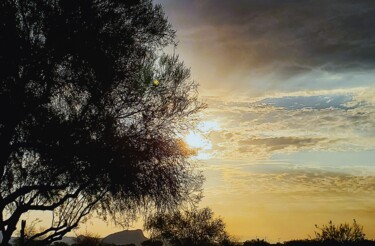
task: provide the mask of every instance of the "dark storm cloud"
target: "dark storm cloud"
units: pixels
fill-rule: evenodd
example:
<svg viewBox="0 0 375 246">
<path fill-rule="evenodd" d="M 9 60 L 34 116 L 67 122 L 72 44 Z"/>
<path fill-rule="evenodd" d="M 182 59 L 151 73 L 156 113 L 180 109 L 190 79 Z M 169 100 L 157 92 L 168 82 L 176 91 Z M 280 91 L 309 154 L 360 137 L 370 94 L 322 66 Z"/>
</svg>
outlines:
<svg viewBox="0 0 375 246">
<path fill-rule="evenodd" d="M 177 1 L 165 0 L 159 0 L 165 7 L 180 34 L 182 41 L 194 43 L 194 48 L 202 55 L 212 56 L 213 63 L 219 66 L 218 70 L 224 72 L 232 67 L 238 70 L 251 69 L 253 70 L 267 68 L 271 71 L 277 71 L 279 77 L 286 79 L 316 69 L 333 72 L 355 70 L 359 71 L 373 69 L 375 64 L 375 1 L 315 0 L 282 1 L 276 0 L 236 0 L 232 1 L 222 0 L 181 0 Z M 216 57 L 226 57 L 220 62 Z"/>
</svg>

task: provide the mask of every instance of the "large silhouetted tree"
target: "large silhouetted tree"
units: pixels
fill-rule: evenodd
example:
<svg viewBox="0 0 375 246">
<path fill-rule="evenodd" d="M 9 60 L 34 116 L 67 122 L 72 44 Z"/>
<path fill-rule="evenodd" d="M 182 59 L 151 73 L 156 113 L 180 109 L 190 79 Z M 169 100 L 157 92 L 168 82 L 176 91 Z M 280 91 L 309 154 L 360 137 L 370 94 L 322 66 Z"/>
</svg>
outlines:
<svg viewBox="0 0 375 246">
<path fill-rule="evenodd" d="M 24 213 L 30 211 L 49 211 L 52 220 L 49 228 L 29 236 L 24 243 L 38 238 L 43 245 L 57 240 L 75 227 L 91 212 L 95 211 L 104 218 L 112 218 L 119 222 L 143 208 L 164 209 L 173 208 L 199 195 L 201 177 L 188 161 L 189 152 L 177 136 L 192 124 L 192 117 L 202 106 L 197 100 L 196 83 L 190 79 L 189 70 L 174 56 L 161 55 L 162 48 L 174 42 L 174 33 L 167 21 L 160 6 L 155 6 L 149 0 L 3 0 L 0 3 L 0 196 L 0 230 L 3 236 L 2 244 L 7 245 Z"/>
</svg>

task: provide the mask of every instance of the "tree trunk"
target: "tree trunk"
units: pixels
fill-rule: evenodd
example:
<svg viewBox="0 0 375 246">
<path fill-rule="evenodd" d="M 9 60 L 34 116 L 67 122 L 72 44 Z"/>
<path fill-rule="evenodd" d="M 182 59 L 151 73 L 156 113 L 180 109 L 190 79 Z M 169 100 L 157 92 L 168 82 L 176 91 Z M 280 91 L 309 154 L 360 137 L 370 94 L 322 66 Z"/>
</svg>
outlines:
<svg viewBox="0 0 375 246">
<path fill-rule="evenodd" d="M 10 237 L 10 236 L 6 234 L 3 234 L 3 236 L 0 246 L 9 246 L 10 244 L 9 245 Z"/>
</svg>

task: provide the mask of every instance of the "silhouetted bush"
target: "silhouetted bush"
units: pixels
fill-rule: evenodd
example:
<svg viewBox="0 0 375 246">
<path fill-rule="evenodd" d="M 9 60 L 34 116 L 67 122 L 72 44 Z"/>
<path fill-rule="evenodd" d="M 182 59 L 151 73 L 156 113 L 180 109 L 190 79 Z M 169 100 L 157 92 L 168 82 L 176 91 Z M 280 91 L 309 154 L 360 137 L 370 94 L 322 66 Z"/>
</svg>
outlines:
<svg viewBox="0 0 375 246">
<path fill-rule="evenodd" d="M 213 217 L 213 211 L 209 208 L 204 208 L 202 209 L 198 209 L 179 211 L 168 214 L 157 214 L 148 218 L 148 219 L 145 223 L 145 229 L 151 232 L 152 238 L 160 238 L 167 241 L 171 245 L 181 246 L 182 245 L 205 245 L 222 244 L 224 241 L 229 239 L 229 237 L 225 230 L 225 225 L 222 219 Z"/>
<path fill-rule="evenodd" d="M 162 246 L 163 244 L 163 242 L 158 240 L 154 240 L 150 239 L 151 240 L 147 240 L 141 243 L 142 246 Z"/>
<path fill-rule="evenodd" d="M 64 242 L 55 242 L 54 241 L 53 246 L 68 246 L 70 245 Z"/>
<path fill-rule="evenodd" d="M 266 246 L 271 245 L 271 244 L 263 239 L 252 239 L 254 240 L 249 240 L 244 242 L 243 245 L 244 246 Z"/>
<path fill-rule="evenodd" d="M 284 243 L 283 245 L 288 246 L 375 246 L 375 241 L 365 240 L 357 242 L 340 242 L 332 240 L 321 241 L 311 240 L 294 240 L 285 242 Z"/>
<path fill-rule="evenodd" d="M 238 246 L 243 244 L 241 243 L 239 243 L 237 239 L 232 237 L 229 237 L 223 240 L 222 241 L 220 244 L 220 246 Z"/>
<path fill-rule="evenodd" d="M 27 242 L 27 246 L 41 246 L 43 245 L 41 241 L 39 240 L 30 240 L 28 241 Z M 16 246 L 21 246 L 26 245 L 22 243 L 20 238 L 16 238 L 13 242 L 13 244 L 11 245 Z"/>
<path fill-rule="evenodd" d="M 322 245 L 322 242 L 319 242 L 315 240 L 293 240 L 285 242 L 284 243 L 283 245 L 290 246 L 305 246 L 305 245 L 307 246 Z"/>
<path fill-rule="evenodd" d="M 334 225 L 332 221 L 329 221 L 328 225 L 324 225 L 321 227 L 315 225 L 316 228 L 320 230 L 320 232 L 315 232 L 316 240 L 322 242 L 328 242 L 331 244 L 336 242 L 341 243 L 348 243 L 361 242 L 365 240 L 365 235 L 363 232 L 363 226 L 358 225 L 354 219 L 352 225 L 346 224 L 348 223 L 338 225 L 338 226 Z"/>
</svg>

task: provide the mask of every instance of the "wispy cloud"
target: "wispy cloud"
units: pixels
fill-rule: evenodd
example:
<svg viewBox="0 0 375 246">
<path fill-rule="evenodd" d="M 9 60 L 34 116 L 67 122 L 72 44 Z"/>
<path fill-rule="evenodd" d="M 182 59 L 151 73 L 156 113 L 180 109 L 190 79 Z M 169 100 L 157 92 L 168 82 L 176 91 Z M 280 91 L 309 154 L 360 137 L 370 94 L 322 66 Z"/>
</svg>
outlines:
<svg viewBox="0 0 375 246">
<path fill-rule="evenodd" d="M 342 92 L 324 93 L 320 95 L 306 95 L 303 91 L 299 95 L 295 93 L 291 96 L 285 93 L 281 96 L 271 97 L 264 97 L 258 100 L 244 101 L 235 101 L 216 98 L 208 100 L 209 108 L 206 113 L 206 118 L 218 120 L 221 125 L 221 130 L 212 132 L 208 137 L 213 143 L 211 151 L 222 158 L 268 158 L 274 154 L 302 151 L 320 151 L 324 150 L 337 151 L 345 151 L 352 150 L 361 151 L 369 149 L 375 149 L 375 114 L 374 103 L 375 91 L 368 88 L 361 90 L 355 90 Z"/>
<path fill-rule="evenodd" d="M 214 170 L 218 170 L 225 185 L 231 187 L 231 192 L 241 193 L 244 195 L 250 193 L 266 193 L 291 194 L 304 196 L 308 193 L 311 197 L 317 195 L 321 196 L 326 193 L 330 193 L 330 197 L 341 197 L 345 194 L 354 193 L 365 195 L 374 193 L 375 183 L 375 176 L 359 176 L 341 172 L 339 168 L 335 171 L 328 171 L 318 167 L 298 165 L 285 163 L 278 163 L 270 164 L 258 162 L 258 164 L 249 162 L 250 163 L 243 162 L 235 168 L 231 165 L 227 165 L 223 161 L 221 165 L 215 166 L 214 162 L 207 162 Z M 218 188 L 216 192 L 222 192 Z"/>
<path fill-rule="evenodd" d="M 205 172 L 208 181 L 205 185 L 205 193 L 206 199 L 202 202 L 210 204 L 218 213 L 223 214 L 231 231 L 237 235 L 245 239 L 257 236 L 267 236 L 269 240 L 276 241 L 278 237 L 286 240 L 290 238 L 306 238 L 306 234 L 313 233 L 313 225 L 326 223 L 333 219 L 336 223 L 349 222 L 355 217 L 365 227 L 368 237 L 373 237 L 374 223 L 370 220 L 375 213 L 375 201 L 374 197 L 375 175 L 352 175 L 339 168 L 328 170 L 324 168 L 314 166 L 298 165 L 280 161 L 237 161 L 209 160 L 204 163 L 207 168 Z M 374 174 L 375 169 L 373 166 L 369 174 Z M 286 225 L 289 230 L 282 230 Z"/>
<path fill-rule="evenodd" d="M 310 148 L 315 146 L 320 143 L 328 140 L 324 138 L 314 138 L 292 137 L 276 137 L 260 138 L 256 137 L 251 139 L 245 140 L 241 140 L 238 142 L 239 146 L 240 146 L 238 150 L 240 153 L 247 152 L 259 152 L 260 149 L 271 152 L 289 149 L 294 150 L 298 150 L 306 148 Z"/>
</svg>

